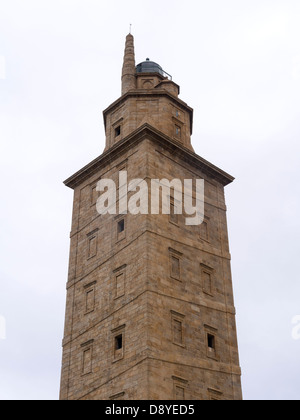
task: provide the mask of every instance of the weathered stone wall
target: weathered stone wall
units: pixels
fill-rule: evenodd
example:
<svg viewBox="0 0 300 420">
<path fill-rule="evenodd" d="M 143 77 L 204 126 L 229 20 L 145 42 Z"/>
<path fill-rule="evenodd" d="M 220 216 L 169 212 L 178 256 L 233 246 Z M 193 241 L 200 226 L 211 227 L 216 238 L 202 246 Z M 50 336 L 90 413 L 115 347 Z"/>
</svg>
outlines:
<svg viewBox="0 0 300 420">
<path fill-rule="evenodd" d="M 172 150 L 159 141 L 140 135 L 140 140 L 131 143 L 121 152 L 112 152 L 75 189 L 71 241 L 69 276 L 67 287 L 67 300 L 61 390 L 61 399 L 241 399 L 240 378 L 228 241 L 223 185 L 202 166 L 189 164 L 182 151 L 176 153 L 176 142 Z M 128 181 L 137 178 L 145 179 L 149 185 L 152 178 L 182 179 L 205 178 L 205 204 L 206 228 L 185 225 L 185 215 L 179 215 L 175 223 L 170 215 L 152 215 L 100 216 L 96 210 L 96 201 L 99 194 L 94 187 L 100 178 L 112 178 L 118 186 L 118 175 L 121 170 L 128 170 Z M 118 222 L 124 217 L 125 231 L 118 234 Z M 122 349 L 116 349 L 116 340 L 122 340 Z"/>
</svg>

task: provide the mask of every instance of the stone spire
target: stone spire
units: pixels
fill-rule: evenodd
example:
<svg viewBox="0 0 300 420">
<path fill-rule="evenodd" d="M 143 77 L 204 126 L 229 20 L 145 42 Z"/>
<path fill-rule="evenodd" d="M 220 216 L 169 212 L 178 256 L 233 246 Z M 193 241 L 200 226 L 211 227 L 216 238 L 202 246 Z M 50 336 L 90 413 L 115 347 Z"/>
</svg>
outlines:
<svg viewBox="0 0 300 420">
<path fill-rule="evenodd" d="M 134 41 L 134 37 L 129 33 L 126 38 L 126 43 L 124 56 L 124 60 L 122 72 L 122 96 L 126 93 L 131 90 L 136 89 L 136 73 L 135 64 Z"/>
</svg>

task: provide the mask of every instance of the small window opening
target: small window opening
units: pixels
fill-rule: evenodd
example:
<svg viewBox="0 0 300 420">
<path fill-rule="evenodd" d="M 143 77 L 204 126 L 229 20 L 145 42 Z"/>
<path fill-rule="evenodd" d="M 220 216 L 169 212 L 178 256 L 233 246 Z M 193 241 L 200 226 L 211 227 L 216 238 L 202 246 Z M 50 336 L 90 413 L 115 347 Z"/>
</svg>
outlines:
<svg viewBox="0 0 300 420">
<path fill-rule="evenodd" d="M 171 277 L 175 279 L 180 280 L 180 259 L 173 256 L 171 258 Z"/>
<path fill-rule="evenodd" d="M 208 343 L 208 347 L 211 349 L 215 349 L 215 337 L 213 335 L 209 334 L 207 335 Z"/>
<path fill-rule="evenodd" d="M 123 337 L 124 336 L 120 335 L 116 337 L 115 338 L 115 350 L 119 350 L 122 349 L 123 345 Z"/>
<path fill-rule="evenodd" d="M 173 339 L 174 343 L 183 345 L 183 333 L 182 322 L 181 322 L 177 320 L 173 320 Z"/>
<path fill-rule="evenodd" d="M 118 224 L 118 233 L 120 233 L 124 232 L 125 228 L 125 220 L 123 219 L 119 221 Z"/>
<path fill-rule="evenodd" d="M 175 135 L 177 138 L 181 138 L 181 127 L 177 125 L 175 125 Z"/>
<path fill-rule="evenodd" d="M 117 126 L 119 127 L 115 128 L 115 137 L 116 137 L 120 136 L 121 132 L 121 126 Z"/>
<path fill-rule="evenodd" d="M 170 222 L 175 223 L 173 224 L 178 224 L 179 220 L 179 217 L 177 213 L 177 209 L 174 203 L 171 202 L 170 205 Z"/>
<path fill-rule="evenodd" d="M 209 241 L 208 224 L 208 223 L 205 219 L 200 226 L 200 238 L 208 242 Z"/>
</svg>

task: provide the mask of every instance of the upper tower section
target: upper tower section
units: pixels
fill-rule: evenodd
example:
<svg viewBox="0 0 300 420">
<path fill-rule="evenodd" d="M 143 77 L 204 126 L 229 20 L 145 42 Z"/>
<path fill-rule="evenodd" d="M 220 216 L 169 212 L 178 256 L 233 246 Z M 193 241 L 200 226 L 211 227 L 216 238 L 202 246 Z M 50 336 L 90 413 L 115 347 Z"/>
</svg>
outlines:
<svg viewBox="0 0 300 420">
<path fill-rule="evenodd" d="M 146 123 L 170 138 L 172 141 L 177 142 L 193 151 L 191 140 L 193 118 L 193 110 L 186 103 L 179 99 L 180 87 L 173 81 L 171 76 L 163 70 L 161 66 L 148 58 L 143 62 L 136 66 L 135 61 L 134 38 L 130 33 L 126 38 L 124 57 L 122 72 L 122 96 L 103 112 L 106 135 L 106 146 L 105 151 L 109 149 Z"/>
</svg>

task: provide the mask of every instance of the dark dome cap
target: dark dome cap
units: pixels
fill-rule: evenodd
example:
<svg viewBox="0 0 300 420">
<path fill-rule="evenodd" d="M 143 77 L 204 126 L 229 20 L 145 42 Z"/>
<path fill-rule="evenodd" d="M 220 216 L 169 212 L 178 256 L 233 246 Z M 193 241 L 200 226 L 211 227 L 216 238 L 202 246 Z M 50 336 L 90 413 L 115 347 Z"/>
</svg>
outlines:
<svg viewBox="0 0 300 420">
<path fill-rule="evenodd" d="M 158 64 L 152 61 L 148 58 L 145 61 L 141 63 L 136 66 L 136 72 L 139 73 L 158 73 L 164 76 L 164 72 L 161 66 Z"/>
</svg>

